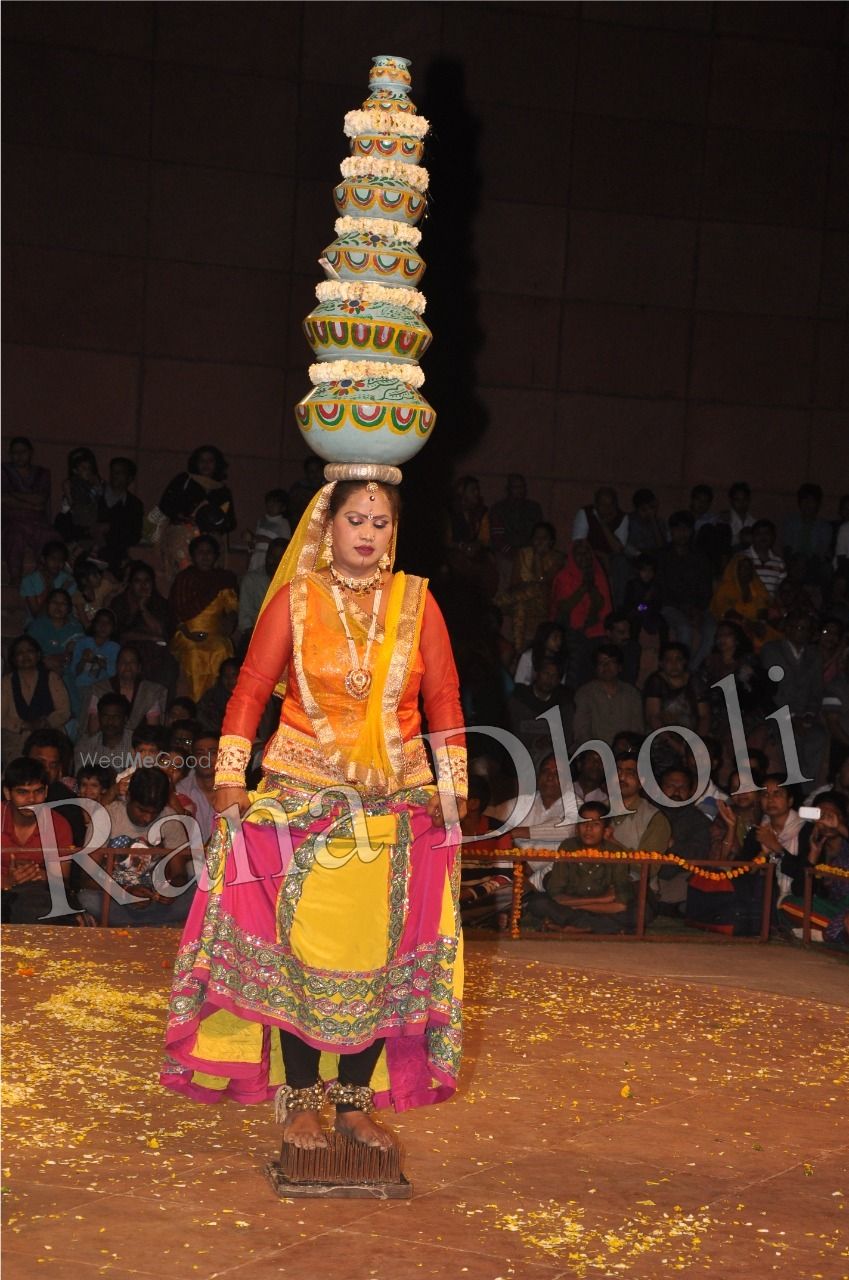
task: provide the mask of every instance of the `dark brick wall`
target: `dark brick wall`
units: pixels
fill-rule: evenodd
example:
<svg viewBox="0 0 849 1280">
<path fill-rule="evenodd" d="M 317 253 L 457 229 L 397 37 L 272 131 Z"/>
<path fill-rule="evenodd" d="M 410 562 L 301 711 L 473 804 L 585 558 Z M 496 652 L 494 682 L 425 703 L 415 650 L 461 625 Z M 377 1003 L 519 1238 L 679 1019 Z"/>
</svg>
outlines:
<svg viewBox="0 0 849 1280">
<path fill-rule="evenodd" d="M 846 3 L 606 3 L 502 4 L 9 3 L 4 6 L 5 258 L 5 433 L 29 432 L 59 481 L 70 443 L 138 456 L 141 494 L 150 503 L 193 445 L 208 438 L 226 450 L 245 524 L 265 487 L 294 479 L 304 453 L 291 407 L 307 389 L 308 350 L 298 325 L 311 304 L 318 252 L 333 237 L 330 191 L 345 149 L 341 115 L 362 100 L 372 53 L 397 52 L 413 58 L 414 98 L 440 125 L 432 159 L 434 210 L 423 243 L 435 341 L 426 393 L 443 417 L 433 449 L 445 467 L 479 472 L 489 500 L 498 496 L 505 472 L 520 468 L 563 528 L 597 482 L 655 485 L 668 512 L 693 482 L 748 478 L 758 491 L 757 512 L 780 511 L 801 479 L 820 479 L 832 497 L 849 486 L 849 185 Z M 450 305 L 460 295 L 469 314 L 467 343 Z"/>
</svg>

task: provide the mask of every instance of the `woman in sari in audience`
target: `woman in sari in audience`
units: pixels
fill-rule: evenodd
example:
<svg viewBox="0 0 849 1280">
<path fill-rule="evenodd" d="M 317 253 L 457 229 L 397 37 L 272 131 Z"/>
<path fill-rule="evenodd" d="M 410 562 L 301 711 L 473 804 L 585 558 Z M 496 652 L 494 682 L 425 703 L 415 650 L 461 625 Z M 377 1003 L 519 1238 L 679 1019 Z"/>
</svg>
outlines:
<svg viewBox="0 0 849 1280">
<path fill-rule="evenodd" d="M 563 555 L 555 549 L 556 531 L 548 522 L 540 522 L 534 528 L 530 545 L 518 549 L 514 558 L 511 585 L 504 599 L 504 609 L 512 615 L 513 644 L 517 653 L 521 653 L 535 634 L 539 625 L 547 620 L 553 580 L 563 565 Z"/>
<path fill-rule="evenodd" d="M 60 676 L 45 665 L 41 648 L 28 634 L 15 639 L 10 646 L 8 656 L 9 672 L 2 677 L 2 754 L 4 763 L 22 755 L 25 741 L 34 730 L 45 728 L 64 729 L 71 715 L 69 694 Z"/>
<path fill-rule="evenodd" d="M 766 640 L 778 638 L 778 634 L 770 623 L 771 597 L 755 570 L 754 561 L 745 553 L 734 557 L 726 567 L 712 597 L 710 610 L 717 621 L 727 620 L 736 623 L 743 629 L 757 651 Z"/>
<path fill-rule="evenodd" d="M 171 591 L 170 607 L 177 626 L 170 649 L 178 661 L 190 695 L 196 702 L 215 683 L 222 662 L 234 653 L 231 636 L 237 620 L 238 600 L 235 575 L 229 571 L 218 568 L 219 545 L 212 536 L 200 535 L 189 544 L 190 566 L 177 574 Z"/>
<path fill-rule="evenodd" d="M 613 611 L 611 589 L 606 572 L 599 557 L 586 539 L 575 539 L 568 553 L 565 564 L 553 581 L 549 616 L 566 630 L 567 645 L 566 683 L 574 689 L 593 677 L 592 642 L 604 637 L 604 620 Z"/>
</svg>

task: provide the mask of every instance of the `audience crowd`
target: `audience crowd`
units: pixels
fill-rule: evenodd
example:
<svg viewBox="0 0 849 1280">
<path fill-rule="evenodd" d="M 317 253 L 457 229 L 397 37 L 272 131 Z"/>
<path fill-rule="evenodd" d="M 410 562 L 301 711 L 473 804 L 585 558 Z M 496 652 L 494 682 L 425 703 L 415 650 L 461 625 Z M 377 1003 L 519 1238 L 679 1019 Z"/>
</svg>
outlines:
<svg viewBox="0 0 849 1280">
<path fill-rule="evenodd" d="M 765 876 L 754 872 L 729 879 L 686 864 L 774 862 L 775 888 L 770 914 L 775 931 L 800 934 L 806 867 L 832 868 L 815 878 L 811 936 L 839 948 L 849 945 L 849 498 L 827 519 L 819 485 L 802 484 L 794 510 L 777 522 L 758 514 L 748 483 L 737 481 L 721 503 L 707 484 L 693 488 L 688 507 L 663 515 L 651 489 L 637 488 L 627 511 L 613 488 L 601 488 L 573 517 L 568 545 L 559 549 L 555 525 L 516 474 L 490 508 L 475 477 L 462 477 L 447 501 L 432 586 L 452 631 L 469 734 L 471 791 L 465 818 L 461 904 L 466 924 L 504 929 L 512 897 L 513 861 L 498 861 L 498 850 L 531 847 L 522 916 L 528 927 L 563 933 L 623 933 L 636 928 L 634 866 L 602 855 L 623 850 L 674 853 L 680 861 L 653 865 L 646 916 L 744 936 L 760 929 Z M 323 481 L 321 463 L 311 458 L 293 488 L 269 490 L 257 526 L 236 543 L 237 519 L 224 456 L 213 446 L 199 446 L 149 510 L 134 493 L 136 466 L 128 458 L 111 458 L 104 481 L 90 449 L 71 450 L 58 513 L 51 512 L 51 478 L 26 438 L 16 437 L 2 466 L 4 555 L 9 595 L 23 625 L 4 637 L 2 879 L 3 921 L 41 921 L 55 906 L 43 818 L 28 807 L 49 799 L 54 847 L 86 854 L 57 862 L 69 909 L 48 922 L 132 926 L 180 923 L 185 917 L 214 813 L 212 792 L 219 733 L 262 600 L 300 514 Z M 257 736 L 255 763 L 278 714 L 272 698 Z M 544 849 L 598 852 L 599 859 L 539 859 Z M 517 742 L 534 769 L 534 786 L 516 769 Z M 573 796 L 557 769 L 564 750 L 571 758 Z M 711 760 L 708 779 L 692 749 L 697 736 Z M 611 813 L 609 789 L 615 778 L 625 811 Z"/>
</svg>

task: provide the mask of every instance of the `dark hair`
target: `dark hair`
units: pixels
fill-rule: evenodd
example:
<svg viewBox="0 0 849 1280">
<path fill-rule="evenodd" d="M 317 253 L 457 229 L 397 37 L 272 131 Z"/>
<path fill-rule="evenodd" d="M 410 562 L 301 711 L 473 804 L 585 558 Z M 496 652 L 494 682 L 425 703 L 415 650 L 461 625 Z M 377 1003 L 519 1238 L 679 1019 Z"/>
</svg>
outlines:
<svg viewBox="0 0 849 1280">
<path fill-rule="evenodd" d="M 578 813 L 581 818 L 586 818 L 587 815 L 585 811 L 590 810 L 595 812 L 598 816 L 606 822 L 611 822 L 608 810 L 609 806 L 599 801 L 585 801 L 579 806 Z"/>
<path fill-rule="evenodd" d="M 121 655 L 125 653 L 130 652 L 134 654 L 138 660 L 140 667 L 143 666 L 143 659 L 141 651 L 136 644 L 128 642 L 121 643 L 121 644 L 117 658 L 120 659 Z"/>
<path fill-rule="evenodd" d="M 634 565 L 637 570 L 650 567 L 656 571 L 657 567 L 656 559 L 650 554 L 644 553 L 635 558 Z"/>
<path fill-rule="evenodd" d="M 774 536 L 776 533 L 776 527 L 773 521 L 763 518 L 756 521 L 753 525 L 751 531 L 753 535 L 760 530 L 769 530 Z"/>
<path fill-rule="evenodd" d="M 618 495 L 615 488 L 611 486 L 601 486 L 595 491 L 594 498 L 594 503 L 597 505 L 599 499 L 604 495 L 609 495 L 614 501 L 618 509 L 619 505 Z"/>
<path fill-rule="evenodd" d="M 107 608 L 100 608 L 95 612 L 90 625 L 87 631 L 88 635 L 93 636 L 95 627 L 97 623 L 98 619 L 105 616 L 109 619 L 112 626 L 113 636 L 117 630 L 117 621 L 115 615 L 111 609 Z"/>
<path fill-rule="evenodd" d="M 556 543 L 557 536 L 555 526 L 547 521 L 539 521 L 533 526 L 532 533 L 532 537 L 539 530 L 544 530 L 550 538 L 550 540 L 553 547 Z"/>
<path fill-rule="evenodd" d="M 228 466 L 223 454 L 216 446 L 205 444 L 195 449 L 188 458 L 187 469 L 188 473 L 198 473 L 200 456 L 205 453 L 211 454 L 216 462 L 212 478 L 218 481 L 223 481 L 227 478 Z"/>
<path fill-rule="evenodd" d="M 538 625 L 531 647 L 531 660 L 533 669 L 537 670 L 542 662 L 546 657 L 558 663 L 562 669 L 565 662 L 565 633 L 563 627 L 557 622 L 543 622 Z M 555 631 L 560 631 L 562 639 L 561 648 L 558 655 L 546 655 L 546 647 L 549 639 Z"/>
<path fill-rule="evenodd" d="M 95 573 L 102 576 L 102 570 L 100 566 L 89 559 L 83 554 L 74 562 L 73 569 L 73 573 L 78 585 L 81 587 L 86 579 Z"/>
<path fill-rule="evenodd" d="M 10 669 L 14 669 L 16 656 L 18 651 L 23 644 L 28 644 L 37 652 L 39 663 L 43 658 L 43 651 L 37 640 L 28 634 L 23 634 L 14 638 L 10 644 L 7 653 L 7 664 Z"/>
<path fill-rule="evenodd" d="M 189 556 L 193 558 L 196 551 L 204 544 L 208 544 L 214 552 L 217 559 L 220 554 L 220 545 L 217 540 L 212 535 L 203 533 L 191 539 L 188 545 Z"/>
<path fill-rule="evenodd" d="M 767 773 L 769 761 L 767 753 L 757 748 L 747 747 L 747 758 L 750 763 L 754 762 L 755 766 L 752 772 L 757 771 L 762 780 Z"/>
<path fill-rule="evenodd" d="M 788 783 L 784 774 L 780 772 L 767 772 L 763 778 L 763 783 L 765 787 L 768 782 L 773 782 L 781 789 L 785 791 L 790 801 L 791 807 L 795 808 L 798 802 L 799 794 L 798 788 L 793 784 Z"/>
<path fill-rule="evenodd" d="M 146 808 L 153 808 L 159 813 L 167 803 L 170 792 L 170 782 L 166 774 L 157 766 L 138 769 L 131 775 L 127 795 L 128 799 Z"/>
<path fill-rule="evenodd" d="M 331 495 L 328 507 L 329 517 L 335 516 L 354 493 L 365 489 L 369 481 L 352 480 L 337 482 Z M 394 524 L 399 520 L 401 508 L 401 496 L 398 486 L 375 482 L 380 492 L 385 496 L 389 503 Z"/>
<path fill-rule="evenodd" d="M 633 495 L 632 504 L 635 510 L 639 507 L 656 501 L 656 495 L 649 488 L 642 488 L 635 491 Z"/>
<path fill-rule="evenodd" d="M 171 726 L 168 737 L 168 750 L 176 750 L 176 739 L 178 734 L 183 735 L 188 734 L 193 742 L 199 727 L 195 720 L 182 720 Z"/>
<path fill-rule="evenodd" d="M 109 766 L 89 765 L 83 765 L 77 770 L 76 779 L 78 786 L 85 778 L 96 778 L 105 792 L 114 785 L 116 777 L 115 770 Z"/>
<path fill-rule="evenodd" d="M 706 497 L 712 502 L 714 495 L 713 489 L 707 484 L 701 483 L 693 487 L 690 494 L 691 500 L 698 496 Z"/>
<path fill-rule="evenodd" d="M 625 740 L 629 744 L 626 750 L 627 754 L 636 756 L 639 752 L 644 741 L 644 736 L 636 731 L 626 730 L 620 730 L 614 735 L 613 742 Z"/>
<path fill-rule="evenodd" d="M 83 446 L 78 446 L 70 451 L 68 455 L 67 466 L 69 476 L 77 466 L 83 462 L 88 462 L 94 469 L 97 473 L 97 464 L 95 456 L 91 449 Z"/>
<path fill-rule="evenodd" d="M 597 646 L 594 656 L 594 662 L 601 656 L 605 656 L 617 662 L 621 667 L 624 666 L 624 657 L 621 648 L 617 645 L 604 643 Z"/>
<path fill-rule="evenodd" d="M 691 512 L 687 510 L 680 510 L 673 513 L 669 516 L 668 525 L 670 530 L 676 528 L 685 526 L 692 530 L 695 523 L 694 518 Z"/>
<path fill-rule="evenodd" d="M 126 468 L 130 484 L 135 480 L 137 473 L 137 465 L 132 459 L 122 456 L 117 456 L 109 460 L 109 467 L 111 468 L 116 465 L 120 465 Z"/>
<path fill-rule="evenodd" d="M 143 573 L 156 585 L 156 577 L 155 572 L 151 565 L 144 561 L 140 560 L 131 560 L 128 565 L 127 570 L 127 584 L 139 573 Z"/>
<path fill-rule="evenodd" d="M 481 812 L 489 806 L 491 799 L 491 789 L 488 781 L 485 777 L 475 774 L 471 774 L 468 779 L 468 798 L 478 800 Z"/>
<path fill-rule="evenodd" d="M 830 790 L 816 794 L 814 801 L 817 806 L 827 803 L 832 805 L 838 810 L 845 823 L 849 809 L 846 797 L 841 793 L 834 790 Z"/>
<path fill-rule="evenodd" d="M 194 720 L 197 713 L 197 705 L 194 700 L 187 696 L 180 696 L 173 699 L 167 709 L 168 711 L 178 706 L 183 707 L 191 713 L 188 718 Z"/>
<path fill-rule="evenodd" d="M 195 726 L 193 734 L 193 746 L 203 739 L 209 739 L 213 740 L 218 744 L 220 740 L 220 732 L 201 724 Z"/>
<path fill-rule="evenodd" d="M 614 759 L 617 764 L 627 761 L 632 761 L 636 763 L 638 759 L 638 751 L 634 750 L 623 750 L 616 753 Z"/>
<path fill-rule="evenodd" d="M 136 727 L 132 734 L 131 741 L 134 750 L 143 743 L 151 743 L 156 746 L 158 752 L 167 749 L 169 736 L 163 727 L 158 725 L 154 726 L 143 723 Z"/>
<path fill-rule="evenodd" d="M 63 770 L 70 759 L 72 750 L 72 743 L 65 733 L 57 729 L 46 727 L 32 732 L 24 742 L 23 751 L 23 756 L 29 756 L 33 749 L 46 747 L 56 749 L 60 754 Z"/>
<path fill-rule="evenodd" d="M 694 775 L 688 766 L 684 764 L 674 764 L 666 767 L 662 772 L 658 780 L 661 785 L 666 778 L 671 775 L 677 773 L 683 774 L 688 780 L 692 788 L 695 781 Z"/>
<path fill-rule="evenodd" d="M 70 593 L 64 588 L 58 587 L 51 590 L 46 597 L 45 606 L 45 612 L 47 606 L 55 597 L 60 596 L 64 597 L 68 605 L 70 611 L 73 607 L 73 602 Z"/>
<path fill-rule="evenodd" d="M 751 496 L 751 489 L 747 482 L 739 481 L 731 485 L 728 491 L 729 500 L 733 498 L 737 493 L 744 494 L 747 498 Z"/>
<path fill-rule="evenodd" d="M 658 658 L 661 663 L 666 654 L 672 652 L 676 651 L 681 653 L 687 663 L 689 663 L 690 655 L 690 650 L 688 646 L 682 642 L 673 640 L 665 642 L 660 646 Z"/>
<path fill-rule="evenodd" d="M 41 560 L 45 559 L 48 554 L 55 550 L 61 551 L 65 560 L 67 560 L 68 552 L 67 546 L 61 539 L 53 539 L 46 542 L 42 547 L 40 552 Z"/>
<path fill-rule="evenodd" d="M 812 483 L 803 483 L 797 491 L 797 502 L 801 502 L 804 498 L 810 498 L 821 504 L 823 497 L 823 490 L 818 484 Z"/>
<path fill-rule="evenodd" d="M 128 718 L 131 711 L 131 705 L 125 696 L 116 692 L 107 692 L 100 697 L 97 704 L 97 709 L 98 713 L 103 709 L 114 707 L 122 709 Z"/>
<path fill-rule="evenodd" d="M 3 787 L 11 789 L 23 785 L 34 783 L 48 784 L 48 774 L 44 765 L 39 761 L 20 756 L 14 759 L 8 764 L 3 775 Z"/>
<path fill-rule="evenodd" d="M 286 511 L 288 511 L 288 495 L 285 489 L 279 488 L 273 488 L 265 493 L 264 498 L 265 501 L 275 500 L 281 503 Z"/>
<path fill-rule="evenodd" d="M 717 625 L 717 632 L 722 627 L 729 629 L 733 632 L 735 644 L 735 658 L 753 653 L 753 646 L 751 640 L 741 626 L 733 620 L 725 619 L 720 619 Z M 713 647 L 717 649 L 716 642 Z"/>
<path fill-rule="evenodd" d="M 12 438 L 9 442 L 9 450 L 13 449 L 16 445 L 22 445 L 29 449 L 32 453 L 34 450 L 32 442 L 28 437 L 18 435 Z"/>
</svg>

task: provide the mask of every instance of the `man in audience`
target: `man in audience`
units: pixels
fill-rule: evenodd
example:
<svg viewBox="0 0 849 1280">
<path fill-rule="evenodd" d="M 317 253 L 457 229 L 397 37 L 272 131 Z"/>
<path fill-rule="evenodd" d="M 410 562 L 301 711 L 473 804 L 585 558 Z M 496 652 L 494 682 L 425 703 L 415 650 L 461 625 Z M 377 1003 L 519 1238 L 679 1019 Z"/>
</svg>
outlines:
<svg viewBox="0 0 849 1280">
<path fill-rule="evenodd" d="M 585 861 L 564 859 L 555 861 L 544 880 L 544 892 L 531 892 L 527 902 L 527 909 L 530 915 L 543 921 L 546 929 L 566 933 L 600 933 L 611 934 L 634 931 L 633 886 L 626 863 L 619 861 Z M 606 814 L 606 805 L 587 801 L 579 810 L 581 820 L 575 837 L 563 841 L 559 847 L 561 851 L 576 852 L 586 849 L 615 853 L 617 846 L 612 840 L 613 826 Z"/>
<path fill-rule="evenodd" d="M 690 511 L 678 511 L 669 518 L 670 544 L 657 553 L 658 582 L 663 615 L 669 625 L 672 638 L 687 646 L 692 656 L 692 670 L 697 671 L 712 647 L 716 624 L 709 610 L 713 587 L 711 564 L 708 557 L 693 547 L 694 519 Z"/>
<path fill-rule="evenodd" d="M 512 731 L 533 755 L 551 748 L 551 737 L 547 721 L 537 718 L 554 707 L 559 711 L 566 741 L 571 741 L 571 700 L 569 692 L 561 683 L 561 671 L 556 661 L 544 658 L 535 671 L 531 685 L 516 685 L 508 703 L 508 709 Z"/>
<path fill-rule="evenodd" d="M 639 489 L 633 495 L 633 510 L 629 516 L 629 526 L 627 551 L 633 556 L 641 554 L 651 554 L 667 543 L 668 535 L 666 523 L 659 514 L 659 503 L 655 494 L 649 489 Z"/>
<path fill-rule="evenodd" d="M 2 840 L 0 859 L 0 873 L 2 877 L 2 922 L 12 924 L 55 923 L 59 924 L 82 923 L 76 916 L 59 916 L 43 921 L 53 908 L 42 842 L 36 816 L 31 807 L 47 801 L 48 772 L 39 760 L 19 757 L 8 764 L 3 777 Z M 74 847 L 72 832 L 64 818 L 53 810 L 52 815 L 55 851 L 67 851 Z M 62 877 L 67 881 L 71 861 L 66 858 L 61 864 Z"/>
<path fill-rule="evenodd" d="M 637 756 L 631 753 L 621 753 L 617 758 L 617 773 L 624 805 L 628 812 L 612 819 L 614 828 L 613 837 L 617 848 L 622 849 L 665 852 L 670 848 L 671 834 L 670 825 L 665 815 L 644 797 L 638 769 Z"/>
<path fill-rule="evenodd" d="M 689 769 L 683 766 L 676 766 L 665 771 L 660 780 L 660 787 L 665 796 L 675 803 L 665 808 L 664 812 L 671 831 L 671 852 L 688 860 L 697 861 L 711 859 L 711 821 L 693 804 L 695 779 Z M 678 917 L 683 916 L 687 893 L 689 872 L 667 864 L 659 869 L 656 879 L 657 885 L 655 907 L 658 913 Z"/>
<path fill-rule="evenodd" d="M 460 823 L 463 839 L 460 896 L 461 915 L 464 925 L 484 926 L 493 925 L 501 930 L 507 927 L 512 896 L 512 860 L 499 862 L 480 858 L 480 854 L 513 848 L 513 837 L 507 833 L 493 839 L 486 834 L 500 825 L 495 819 L 486 817 L 484 812 L 489 806 L 491 798 L 489 783 L 480 775 L 470 774 L 468 781 L 468 792 L 466 813 Z"/>
<path fill-rule="evenodd" d="M 46 801 L 51 802 L 59 800 L 75 800 L 74 792 L 63 781 L 73 750 L 70 740 L 59 730 L 47 728 L 34 731 L 25 742 L 23 754 L 27 758 L 39 761 L 47 771 L 48 783 Z M 71 828 L 74 844 L 80 846 L 84 843 L 86 826 L 80 808 L 72 803 L 53 810 L 62 816 Z"/>
<path fill-rule="evenodd" d="M 188 774 L 177 786 L 178 794 L 186 796 L 194 807 L 194 815 L 199 825 L 204 844 L 210 839 L 215 824 L 214 781 L 218 752 L 218 735 L 205 727 L 197 729 L 191 744 L 191 755 L 197 761 Z"/>
<path fill-rule="evenodd" d="M 220 733 L 227 705 L 235 687 L 239 675 L 240 663 L 234 658 L 227 658 L 221 664 L 215 684 L 202 695 L 198 703 L 197 714 L 200 723 L 217 733 Z"/>
<path fill-rule="evenodd" d="M 76 581 L 71 573 L 67 570 L 68 550 L 64 542 L 54 540 L 46 543 L 41 550 L 38 567 L 22 579 L 19 590 L 20 595 L 32 617 L 39 615 L 50 593 L 55 590 L 64 589 L 73 595 L 77 589 Z"/>
<path fill-rule="evenodd" d="M 830 523 L 819 515 L 824 493 L 818 484 L 805 483 L 797 491 L 797 512 L 788 516 L 784 522 L 782 533 L 783 555 L 787 564 L 797 556 L 802 558 L 804 565 L 804 576 L 806 583 L 822 588 L 827 587 L 831 577 L 830 563 L 833 533 Z"/>
<path fill-rule="evenodd" d="M 636 689 L 622 680 L 623 654 L 617 646 L 603 643 L 595 651 L 595 678 L 576 690 L 573 735 L 576 744 L 598 738 L 610 744 L 618 731 L 628 730 L 643 734 L 644 726 L 642 698 Z"/>
<path fill-rule="evenodd" d="M 119 773 L 130 765 L 132 754 L 132 733 L 129 727 L 130 704 L 124 696 L 112 691 L 101 696 L 97 707 L 98 731 L 78 739 L 75 754 L 75 770 L 86 764 L 97 764 L 103 767 L 112 767 Z"/>
<path fill-rule="evenodd" d="M 139 650 L 134 644 L 123 644 L 116 659 L 116 673 L 114 677 L 98 681 L 88 692 L 87 714 L 83 722 L 88 724 L 88 732 L 95 732 L 97 708 L 102 697 L 107 693 L 118 693 L 123 695 L 129 703 L 128 727 L 133 730 L 140 724 L 158 725 L 164 722 L 167 697 L 167 689 L 163 684 L 143 678 L 142 658 Z"/>
<path fill-rule="evenodd" d="M 789 707 L 801 767 L 806 778 L 818 784 L 824 781 L 828 748 L 828 734 L 821 721 L 823 690 L 821 653 L 811 644 L 812 630 L 811 620 L 805 613 L 793 612 L 785 620 L 783 639 L 767 642 L 761 650 L 760 659 L 763 668 L 769 673 L 771 668 L 779 668 L 784 674 L 772 686 L 775 708 Z"/>
<path fill-rule="evenodd" d="M 127 560 L 130 548 L 141 541 L 144 510 L 142 502 L 130 489 L 138 471 L 135 462 L 125 457 L 115 457 L 109 461 L 109 480 L 104 486 L 99 501 L 99 513 L 100 551 L 113 573 L 119 576 Z"/>
<path fill-rule="evenodd" d="M 741 549 L 743 545 L 743 531 L 752 529 L 755 519 L 750 510 L 751 496 L 750 486 L 744 482 L 735 482 L 728 491 L 729 507 L 720 517 L 722 523 L 728 526 L 730 533 L 730 541 L 732 551 Z"/>
<path fill-rule="evenodd" d="M 512 473 L 507 479 L 506 496 L 492 505 L 489 513 L 490 525 L 490 546 L 496 554 L 510 557 L 519 548 L 529 545 L 535 526 L 544 520 L 540 503 L 527 497 L 527 486 L 524 476 Z"/>
<path fill-rule="evenodd" d="M 772 521 L 762 519 L 755 522 L 752 528 L 752 544 L 746 553 L 753 560 L 756 572 L 770 595 L 774 597 L 779 586 L 786 576 L 785 562 L 775 552 L 776 528 Z"/>
<path fill-rule="evenodd" d="M 239 592 L 238 628 L 241 634 L 241 640 L 245 649 L 267 591 L 288 544 L 285 538 L 276 538 L 269 542 L 265 555 L 264 567 L 244 573 Z"/>
</svg>

